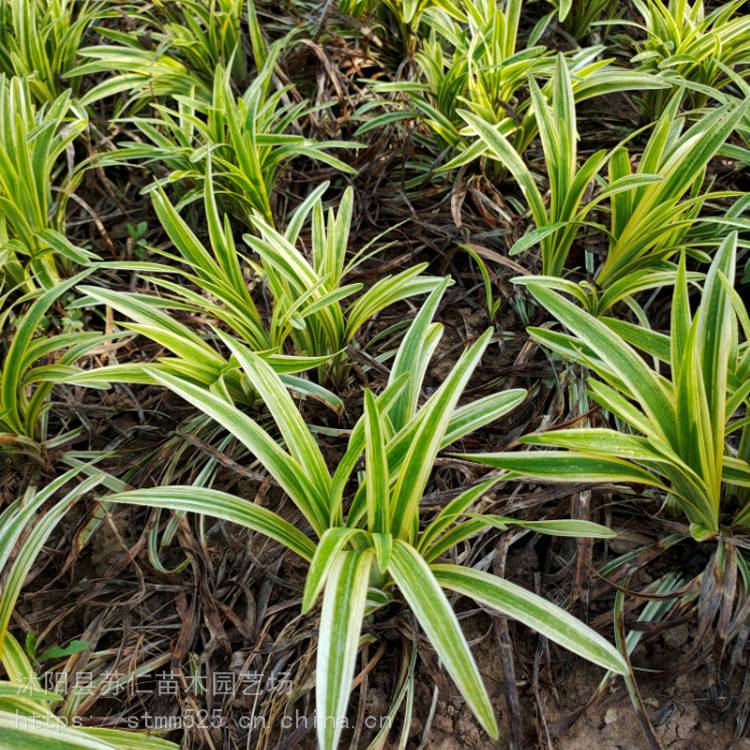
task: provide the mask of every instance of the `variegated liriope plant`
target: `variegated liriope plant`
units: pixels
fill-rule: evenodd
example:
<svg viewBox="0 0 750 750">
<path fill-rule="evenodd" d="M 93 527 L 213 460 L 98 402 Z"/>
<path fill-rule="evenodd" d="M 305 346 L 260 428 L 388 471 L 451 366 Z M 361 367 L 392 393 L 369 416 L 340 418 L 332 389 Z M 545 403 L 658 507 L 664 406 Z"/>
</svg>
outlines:
<svg viewBox="0 0 750 750">
<path fill-rule="evenodd" d="M 339 0 L 339 7 L 342 13 L 356 17 L 374 14 L 387 26 L 396 25 L 409 55 L 413 54 L 421 39 L 419 29 L 425 12 L 430 8 L 436 6 L 447 9 L 453 12 L 457 11 L 457 3 L 453 0 Z"/>
<path fill-rule="evenodd" d="M 713 9 L 701 0 L 634 0 L 633 4 L 640 17 L 637 26 L 644 32 L 642 40 L 635 43 L 637 53 L 632 59 L 642 70 L 657 73 L 674 85 L 685 86 L 692 107 L 704 106 L 712 97 L 711 89 L 724 89 L 731 83 L 733 70 L 745 77 L 750 59 L 750 15 L 741 13 L 746 6 L 741 0 L 713 4 Z M 642 100 L 647 115 L 654 117 L 661 113 L 669 100 L 668 92 L 646 92 Z"/>
<path fill-rule="evenodd" d="M 698 540 L 717 538 L 726 527 L 747 527 L 750 518 L 746 489 L 750 487 L 750 423 L 746 411 L 750 397 L 750 321 L 745 305 L 734 288 L 737 236 L 733 233 L 722 243 L 710 267 L 697 310 L 691 312 L 684 254 L 680 260 L 672 303 L 670 333 L 664 334 L 615 318 L 597 319 L 554 291 L 531 284 L 532 294 L 570 333 L 531 327 L 530 334 L 546 347 L 589 368 L 596 377 L 589 378 L 590 396 L 617 420 L 620 429 L 598 428 L 554 430 L 524 437 L 522 442 L 564 449 L 559 451 L 506 452 L 471 456 L 475 460 L 527 476 L 558 481 L 596 481 L 640 484 L 667 494 L 689 522 L 691 534 Z"/>
<path fill-rule="evenodd" d="M 178 310 L 219 323 L 273 367 L 292 388 L 315 392 L 337 409 L 341 401 L 320 385 L 344 379 L 350 369 L 344 355 L 361 327 L 378 313 L 395 303 L 433 291 L 440 279 L 425 275 L 426 262 L 393 274 L 385 274 L 364 291 L 362 282 L 346 283 L 345 279 L 365 257 L 375 252 L 368 245 L 350 254 L 349 238 L 354 202 L 353 189 L 345 189 L 337 211 L 324 212 L 323 197 L 329 183 L 320 184 L 291 215 L 285 232 L 278 232 L 257 213 L 254 219 L 257 235 L 244 235 L 257 260 L 248 260 L 236 245 L 229 219 L 220 215 L 209 169 L 204 198 L 208 243 L 203 244 L 161 189 L 152 194 L 154 207 L 171 244 L 159 252 L 166 258 L 180 262 L 181 266 L 143 262 L 124 263 L 129 270 L 140 271 L 145 280 L 159 289 L 160 295 L 121 292 L 100 287 L 81 286 L 87 296 L 79 304 L 86 305 L 96 302 L 116 310 L 128 319 L 122 327 L 146 337 L 165 348 L 172 356 L 159 358 L 153 368 L 190 379 L 194 383 L 224 388 L 232 400 L 253 403 L 256 394 L 240 368 L 231 365 L 215 344 L 221 344 L 209 330 L 205 335 L 167 311 Z M 88 371 L 75 370 L 66 380 L 91 387 L 112 382 L 145 383 L 154 382 L 139 362 L 126 362 Z M 271 310 L 261 308 L 259 287 L 266 284 L 271 300 Z M 318 383 L 303 380 L 293 374 L 317 367 Z M 302 247 L 301 232 L 309 224 L 309 253 Z M 177 274 L 177 282 L 168 279 Z"/>
<path fill-rule="evenodd" d="M 232 85 L 231 66 L 216 68 L 211 89 L 205 92 L 179 76 L 177 83 L 165 75 L 163 94 L 174 98 L 176 103 L 152 104 L 157 116 L 133 116 L 126 121 L 139 130 L 137 138 L 119 143 L 116 150 L 95 158 L 102 165 L 137 164 L 144 166 L 159 162 L 170 171 L 168 176 L 160 179 L 160 184 L 176 183 L 183 187 L 190 186 L 182 195 L 185 202 L 198 198 L 205 192 L 208 175 L 207 164 L 210 158 L 214 165 L 213 179 L 224 207 L 236 220 L 249 224 L 254 212 L 258 212 L 271 224 L 274 220 L 272 201 L 274 187 L 284 167 L 294 158 L 305 158 L 325 164 L 345 174 L 355 175 L 358 169 L 333 155 L 334 150 L 360 148 L 361 144 L 337 140 L 318 141 L 302 134 L 304 124 L 312 115 L 328 108 L 331 104 L 313 105 L 306 100 L 290 101 L 290 86 L 274 89 L 274 74 L 287 40 L 282 38 L 269 47 L 268 54 L 253 80 L 241 96 L 236 95 Z M 87 74 L 112 69 L 110 62 L 100 67 L 92 63 L 92 67 L 82 66 Z M 138 84 L 141 95 L 151 96 L 150 78 Z M 97 87 L 81 99 L 86 104 L 91 104 Z M 142 50 L 150 62 L 154 53 Z M 113 76 L 113 81 L 123 77 L 135 85 L 128 76 Z M 100 96 L 110 96 L 105 87 Z M 121 54 L 132 55 L 134 50 L 126 50 Z"/>
<path fill-rule="evenodd" d="M 475 124 L 476 119 L 498 130 L 521 155 L 539 132 L 534 110 L 537 106 L 528 95 L 530 78 L 539 81 L 539 95 L 547 102 L 553 95 L 555 70 L 558 65 L 566 65 L 574 102 L 580 103 L 595 97 L 626 91 L 669 88 L 658 76 L 628 70 L 614 65 L 612 58 L 603 58 L 604 47 L 596 46 L 577 49 L 556 59 L 551 50 L 538 42 L 546 27 L 544 18 L 531 31 L 523 46 L 520 35 L 523 0 L 462 0 L 452 10 L 436 6 L 425 11 L 425 23 L 432 31 L 423 40 L 415 59 L 419 74 L 417 80 L 370 81 L 370 91 L 390 98 L 366 102 L 357 112 L 365 120 L 356 135 L 401 120 L 416 120 L 426 126 L 410 135 L 418 144 L 427 146 L 433 158 L 427 165 L 413 160 L 408 165 L 422 169 L 434 180 L 435 174 L 461 168 L 487 155 L 494 159 L 493 148 L 482 136 Z M 457 152 L 435 173 L 434 155 L 442 161 L 446 145 Z M 370 116 L 373 108 L 387 107 L 386 113 Z"/>
<path fill-rule="evenodd" d="M 64 331 L 57 333 L 44 323 L 53 305 L 87 275 L 88 271 L 83 272 L 40 294 L 29 293 L 9 303 L 10 292 L 0 296 L 0 332 L 5 340 L 0 343 L 0 452 L 26 453 L 38 458 L 47 450 L 59 447 L 78 435 L 80 430 L 76 429 L 56 435 L 50 434 L 47 416 L 52 388 L 62 375 L 78 370 L 74 362 L 103 339 L 97 332 Z M 47 361 L 54 356 L 54 362 Z"/>
<path fill-rule="evenodd" d="M 691 611 L 699 619 L 695 648 L 711 649 L 717 638 L 725 646 L 747 626 L 747 610 L 750 600 L 750 561 L 746 553 L 750 518 L 750 319 L 744 303 L 734 288 L 737 238 L 733 233 L 722 243 L 709 269 L 697 308 L 692 312 L 684 256 L 679 263 L 671 310 L 671 330 L 665 334 L 615 318 L 595 318 L 555 292 L 532 284 L 530 288 L 536 298 L 570 333 L 538 328 L 530 329 L 531 335 L 546 347 L 590 369 L 589 394 L 605 411 L 612 426 L 557 430 L 525 436 L 521 442 L 552 449 L 467 456 L 473 460 L 538 480 L 634 485 L 642 496 L 664 501 L 688 523 L 684 526 L 672 524 L 673 532 L 607 563 L 604 574 L 618 578 L 632 574 L 636 559 L 648 560 L 675 544 L 696 542 L 713 546 L 710 563 L 691 581 L 685 579 L 672 603 L 681 617 Z"/>
<path fill-rule="evenodd" d="M 31 94 L 40 105 L 49 104 L 66 89 L 71 88 L 77 94 L 77 82 L 65 79 L 75 65 L 84 39 L 97 21 L 118 15 L 118 10 L 101 0 L 4 0 L 0 5 L 0 71 L 8 75 L 28 78 Z"/>
<path fill-rule="evenodd" d="M 31 78 L 10 77 L 0 74 L 0 284 L 7 283 L 31 290 L 38 286 L 50 289 L 60 282 L 62 268 L 68 269 L 74 264 L 85 265 L 97 258 L 94 254 L 73 245 L 64 235 L 64 212 L 67 188 L 60 189 L 62 168 L 60 157 L 87 126 L 88 118 L 67 90 L 42 108 L 36 105 L 31 93 Z M 78 178 L 72 170 L 65 179 L 69 186 Z"/>
<path fill-rule="evenodd" d="M 395 357 L 387 387 L 378 395 L 364 391 L 364 413 L 351 431 L 348 447 L 331 474 L 320 449 L 281 380 L 266 362 L 227 336 L 221 336 L 267 406 L 286 447 L 282 447 L 259 424 L 220 395 L 162 370 L 150 370 L 151 376 L 225 427 L 257 458 L 305 519 L 295 524 L 250 500 L 211 489 L 193 486 L 166 486 L 115 493 L 106 500 L 183 512 L 192 511 L 242 524 L 283 544 L 310 564 L 301 608 L 308 613 L 324 589 L 317 655 L 316 702 L 318 740 L 325 750 L 337 748 L 346 715 L 363 620 L 380 607 L 400 598 L 408 605 L 479 722 L 493 738 L 499 733 L 487 692 L 445 591 L 464 595 L 519 620 L 562 645 L 609 670 L 621 673 L 627 669 L 618 652 L 602 637 L 557 606 L 516 585 L 485 572 L 438 561 L 453 546 L 488 527 L 503 528 L 515 523 L 552 534 L 600 537 L 613 535 L 606 527 L 580 521 L 524 522 L 501 516 L 471 514 L 471 508 L 501 477 L 496 475 L 460 493 L 428 522 L 419 508 L 438 453 L 461 438 L 511 410 L 526 397 L 523 389 L 499 392 L 460 406 L 458 401 L 490 341 L 489 329 L 464 351 L 447 377 L 420 408 L 419 403 L 424 376 L 442 333 L 442 326 L 431 321 L 450 279 L 445 279 L 430 295 L 409 328 Z M 360 474 L 352 497 L 346 491 L 364 453 L 364 479 Z"/>
<path fill-rule="evenodd" d="M 625 141 L 611 152 L 600 148 L 578 166 L 576 104 L 572 79 L 562 56 L 558 57 L 550 105 L 533 79 L 529 80 L 531 99 L 547 167 L 548 197 L 539 188 L 522 155 L 497 127 L 467 111 L 462 114 L 488 148 L 488 155 L 502 163 L 522 189 L 535 227 L 509 248 L 509 255 L 519 254 L 538 244 L 540 249 L 542 272 L 540 276 L 522 276 L 513 281 L 542 286 L 573 294 L 588 311 L 601 316 L 623 301 L 634 307 L 633 297 L 642 291 L 673 283 L 677 267 L 672 259 L 682 248 L 708 262 L 706 232 L 709 226 L 712 238 L 725 236 L 732 226 L 743 226 L 731 210 L 724 216 L 701 215 L 706 204 L 737 194 L 704 189 L 709 162 L 717 155 L 747 112 L 747 103 L 728 103 L 708 111 L 686 128 L 687 118 L 680 115 L 681 95 L 674 95 L 665 112 L 654 124 L 635 170 Z M 591 282 L 577 283 L 564 277 L 571 250 L 583 226 L 607 231 L 608 249 Z M 596 213 L 605 200 L 609 205 L 609 224 L 606 228 L 595 220 Z M 597 179 L 604 184 L 591 199 L 586 196 Z M 609 173 L 606 182 L 599 174 L 607 163 Z"/>
</svg>

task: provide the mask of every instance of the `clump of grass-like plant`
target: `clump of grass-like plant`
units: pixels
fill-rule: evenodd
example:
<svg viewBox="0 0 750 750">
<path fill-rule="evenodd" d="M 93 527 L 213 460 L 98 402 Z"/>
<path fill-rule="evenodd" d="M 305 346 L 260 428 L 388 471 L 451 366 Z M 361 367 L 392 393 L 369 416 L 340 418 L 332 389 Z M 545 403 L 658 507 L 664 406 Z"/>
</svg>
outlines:
<svg viewBox="0 0 750 750">
<path fill-rule="evenodd" d="M 396 355 L 387 387 L 379 394 L 363 392 L 364 413 L 352 429 L 346 450 L 332 473 L 312 433 L 280 380 L 266 363 L 243 346 L 224 336 L 227 345 L 258 391 L 284 442 L 283 447 L 258 423 L 224 398 L 183 378 L 152 370 L 151 376 L 223 426 L 250 451 L 290 499 L 305 521 L 294 523 L 248 499 L 207 488 L 192 486 L 165 486 L 122 492 L 107 497 L 107 502 L 128 503 L 183 512 L 196 512 L 242 524 L 282 544 L 310 563 L 301 608 L 308 613 L 323 592 L 317 654 L 316 719 L 319 744 L 326 750 L 337 748 L 345 720 L 363 621 L 384 605 L 401 598 L 408 605 L 476 717 L 490 736 L 497 737 L 498 730 L 486 689 L 445 592 L 458 593 L 518 619 L 571 650 L 608 669 L 623 673 L 625 666 L 618 652 L 603 638 L 563 610 L 531 592 L 488 573 L 439 561 L 457 543 L 487 528 L 505 528 L 515 523 L 552 534 L 604 537 L 612 535 L 608 528 L 582 521 L 524 522 L 501 516 L 471 514 L 472 505 L 499 480 L 496 476 L 463 491 L 430 520 L 424 519 L 420 504 L 439 451 L 519 405 L 526 393 L 522 390 L 500 392 L 458 407 L 459 399 L 492 337 L 489 329 L 465 350 L 436 391 L 420 406 L 421 382 L 441 334 L 441 326 L 430 321 L 447 284 L 447 279 L 432 293 L 409 328 Z M 364 455 L 364 473 L 350 499 L 346 488 Z"/>
</svg>

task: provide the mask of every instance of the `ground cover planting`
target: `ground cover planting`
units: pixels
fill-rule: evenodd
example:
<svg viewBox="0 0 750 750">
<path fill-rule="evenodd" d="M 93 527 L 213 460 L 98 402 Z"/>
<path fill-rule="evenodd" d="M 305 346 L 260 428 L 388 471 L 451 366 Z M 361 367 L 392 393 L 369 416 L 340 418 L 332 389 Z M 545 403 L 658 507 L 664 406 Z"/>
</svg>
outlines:
<svg viewBox="0 0 750 750">
<path fill-rule="evenodd" d="M 0 0 L 0 749 L 433 748 L 743 748 L 750 743 L 750 254 L 750 9 L 743 1 L 601 0 L 282 0 Z"/>
</svg>

